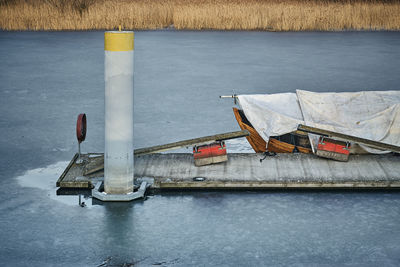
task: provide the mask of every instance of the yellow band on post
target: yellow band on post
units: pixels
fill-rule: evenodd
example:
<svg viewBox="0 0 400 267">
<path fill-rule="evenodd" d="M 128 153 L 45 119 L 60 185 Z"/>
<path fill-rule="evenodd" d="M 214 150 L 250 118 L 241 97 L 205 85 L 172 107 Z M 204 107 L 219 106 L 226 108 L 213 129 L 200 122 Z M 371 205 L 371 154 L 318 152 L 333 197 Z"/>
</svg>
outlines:
<svg viewBox="0 0 400 267">
<path fill-rule="evenodd" d="M 121 31 L 116 31 L 112 32 L 105 32 L 104 41 L 104 50 L 109 51 L 130 51 L 134 49 L 134 34 L 133 32 Z"/>
</svg>

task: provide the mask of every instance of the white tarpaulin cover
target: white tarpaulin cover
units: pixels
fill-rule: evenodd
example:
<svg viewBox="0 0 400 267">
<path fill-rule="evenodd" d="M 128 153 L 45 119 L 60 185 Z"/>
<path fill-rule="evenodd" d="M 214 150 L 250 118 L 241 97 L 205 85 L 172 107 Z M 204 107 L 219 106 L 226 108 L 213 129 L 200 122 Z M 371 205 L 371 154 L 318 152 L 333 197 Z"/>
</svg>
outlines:
<svg viewBox="0 0 400 267">
<path fill-rule="evenodd" d="M 287 93 L 264 95 L 238 95 L 239 103 L 247 118 L 263 139 L 268 142 L 270 136 L 277 136 L 292 132 L 297 129 L 298 124 L 303 124 L 314 127 L 373 140 L 395 145 L 400 145 L 400 91 L 369 91 L 346 93 L 318 93 L 301 90 L 296 90 L 296 93 Z M 383 151 L 362 147 L 372 153 L 382 153 Z M 316 140 L 314 135 L 309 135 L 314 146 Z"/>
</svg>

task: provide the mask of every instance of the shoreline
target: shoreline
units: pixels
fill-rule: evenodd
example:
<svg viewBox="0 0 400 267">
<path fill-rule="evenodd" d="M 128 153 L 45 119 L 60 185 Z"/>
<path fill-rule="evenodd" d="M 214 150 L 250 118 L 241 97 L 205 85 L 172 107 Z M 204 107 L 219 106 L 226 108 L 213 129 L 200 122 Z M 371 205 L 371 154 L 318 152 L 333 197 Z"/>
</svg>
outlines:
<svg viewBox="0 0 400 267">
<path fill-rule="evenodd" d="M 97 1 L 91 0 L 0 0 L 0 29 L 7 31 L 68 31 L 109 30 L 116 29 L 120 25 L 127 30 L 178 30 L 189 30 L 193 31 L 206 30 L 239 31 L 295 32 L 324 31 L 400 31 L 400 0 L 394 0 L 381 2 L 376 0 L 327 0 L 323 1 L 311 0 L 262 0 L 168 0 L 157 2 L 143 0 L 121 1 L 112 0 L 108 1 L 102 0 Z"/>
<path fill-rule="evenodd" d="M 400 33 L 400 30 L 389 30 L 385 29 L 379 30 L 356 30 L 352 29 L 340 30 L 332 30 L 328 31 L 318 30 L 294 31 L 280 31 L 258 30 L 237 30 L 233 29 L 231 30 L 209 29 L 198 30 L 188 29 L 178 29 L 161 28 L 157 29 L 121 29 L 126 31 L 141 32 L 195 32 L 249 32 L 272 33 L 282 34 L 287 33 L 339 33 Z M 118 31 L 118 27 L 111 29 L 96 29 L 74 30 L 65 29 L 61 30 L 34 30 L 30 29 L 22 30 L 8 30 L 0 28 L 0 32 L 7 33 L 29 32 L 36 33 L 34 32 L 43 33 L 59 33 L 64 32 L 68 33 L 77 32 L 97 32 L 114 31 Z"/>
</svg>

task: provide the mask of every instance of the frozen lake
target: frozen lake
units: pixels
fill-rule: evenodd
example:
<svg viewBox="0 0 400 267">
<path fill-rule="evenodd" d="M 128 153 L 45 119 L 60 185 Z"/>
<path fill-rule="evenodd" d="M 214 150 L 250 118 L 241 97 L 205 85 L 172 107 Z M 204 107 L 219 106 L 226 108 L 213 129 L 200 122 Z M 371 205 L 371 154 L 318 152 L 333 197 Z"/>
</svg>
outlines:
<svg viewBox="0 0 400 267">
<path fill-rule="evenodd" d="M 137 266 L 298 266 L 400 266 L 400 194 L 396 192 L 205 192 L 166 193 L 151 196 L 145 201 L 118 204 L 90 205 L 80 208 L 77 197 L 55 197 L 55 182 L 77 149 L 75 126 L 77 113 L 86 112 L 88 119 L 88 133 L 81 149 L 86 152 L 104 152 L 104 70 L 103 32 L 0 32 L 0 150 L 2 154 L 0 162 L 0 261 L 1 266 L 112 266 L 133 263 Z M 321 91 L 400 90 L 400 32 L 285 33 L 251 32 L 206 32 L 146 31 L 135 33 L 135 98 L 134 141 L 137 148 L 239 129 L 232 113 L 232 100 L 219 100 L 218 95 L 253 93 L 293 92 L 297 89 Z M 237 140 L 227 144 L 231 152 L 250 151 L 247 142 Z"/>
</svg>

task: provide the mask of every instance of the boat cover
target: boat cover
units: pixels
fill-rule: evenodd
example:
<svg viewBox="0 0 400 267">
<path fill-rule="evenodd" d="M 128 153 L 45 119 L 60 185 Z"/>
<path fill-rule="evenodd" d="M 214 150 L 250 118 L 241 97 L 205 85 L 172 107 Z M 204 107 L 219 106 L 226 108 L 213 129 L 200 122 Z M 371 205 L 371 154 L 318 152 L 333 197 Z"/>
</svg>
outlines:
<svg viewBox="0 0 400 267">
<path fill-rule="evenodd" d="M 394 145 L 400 145 L 400 91 L 371 91 L 336 93 L 319 93 L 301 90 L 296 90 L 296 93 L 290 93 L 247 95 L 238 95 L 239 103 L 249 121 L 264 140 L 268 143 L 269 137 L 283 135 L 297 130 L 297 126 L 301 124 L 381 142 Z M 366 151 L 377 154 L 390 152 L 362 146 Z M 309 134 L 314 152 L 317 144 L 318 135 Z"/>
</svg>

